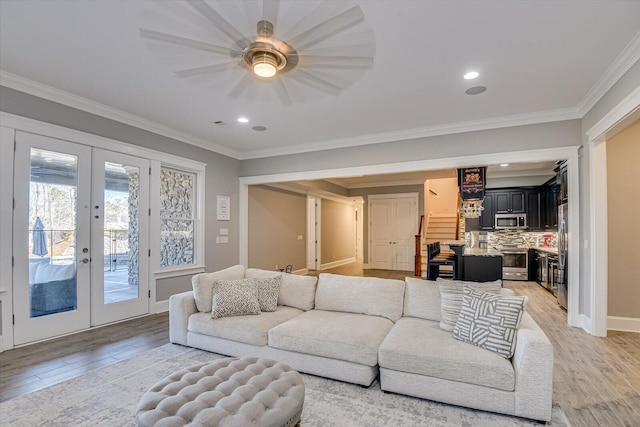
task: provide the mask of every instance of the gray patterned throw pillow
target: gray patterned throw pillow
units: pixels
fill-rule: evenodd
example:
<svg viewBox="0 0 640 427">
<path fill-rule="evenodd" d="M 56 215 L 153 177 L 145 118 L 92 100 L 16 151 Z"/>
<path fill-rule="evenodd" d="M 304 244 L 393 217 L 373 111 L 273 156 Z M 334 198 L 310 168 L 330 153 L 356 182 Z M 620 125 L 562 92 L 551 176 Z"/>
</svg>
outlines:
<svg viewBox="0 0 640 427">
<path fill-rule="evenodd" d="M 502 288 L 502 281 L 498 280 L 490 282 L 472 282 L 437 278 L 436 282 L 438 283 L 441 296 L 441 320 L 439 325 L 442 330 L 449 331 L 453 331 L 457 321 L 462 304 L 463 294 L 464 287 L 470 287 L 479 291 L 488 292 L 499 294 Z"/>
<path fill-rule="evenodd" d="M 246 281 L 253 281 L 257 287 L 257 296 L 261 311 L 266 312 L 271 312 L 276 311 L 277 307 L 279 293 L 282 277 L 277 275 L 276 277 L 266 278 L 257 278 L 243 279 Z"/>
<path fill-rule="evenodd" d="M 223 280 L 215 281 L 212 288 L 213 292 L 211 318 L 215 319 L 223 317 L 242 315 L 260 314 L 260 305 L 258 301 L 256 284 L 250 281 L 248 282 L 243 279 L 241 280 Z"/>
<path fill-rule="evenodd" d="M 465 286 L 460 314 L 454 329 L 454 338 L 494 352 L 507 359 L 512 357 L 515 349 L 517 331 L 528 301 L 527 296 L 503 296 L 480 292 Z"/>
</svg>

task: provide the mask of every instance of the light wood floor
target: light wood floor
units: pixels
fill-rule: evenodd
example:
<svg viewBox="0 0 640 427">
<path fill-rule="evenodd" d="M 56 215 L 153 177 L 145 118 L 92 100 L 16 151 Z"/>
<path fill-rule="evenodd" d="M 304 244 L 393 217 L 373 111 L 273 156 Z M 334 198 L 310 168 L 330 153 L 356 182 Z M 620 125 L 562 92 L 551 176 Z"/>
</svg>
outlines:
<svg viewBox="0 0 640 427">
<path fill-rule="evenodd" d="M 640 427 L 640 334 L 610 331 L 607 338 L 592 337 L 583 330 L 566 326 L 566 313 L 557 304 L 553 296 L 534 282 L 506 282 L 506 286 L 513 289 L 517 294 L 529 296 L 528 310 L 553 343 L 555 351 L 553 400 L 563 408 L 572 426 L 623 426 Z M 163 313 L 129 321 L 0 353 L 0 401 L 4 401 L 83 374 L 97 368 L 114 363 L 168 342 L 168 314 Z M 353 264 L 326 271 L 337 274 L 358 275 L 403 279 L 413 273 L 381 270 L 362 270 L 361 264 Z"/>
</svg>

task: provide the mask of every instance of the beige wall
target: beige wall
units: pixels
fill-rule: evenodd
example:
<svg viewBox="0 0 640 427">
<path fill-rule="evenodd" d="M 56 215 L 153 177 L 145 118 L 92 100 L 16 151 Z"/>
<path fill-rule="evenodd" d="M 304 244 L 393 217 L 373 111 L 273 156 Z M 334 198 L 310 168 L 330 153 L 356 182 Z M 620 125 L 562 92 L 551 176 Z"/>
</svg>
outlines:
<svg viewBox="0 0 640 427">
<path fill-rule="evenodd" d="M 442 179 L 437 179 L 427 180 L 425 183 L 425 212 L 436 214 L 457 214 L 458 188 L 458 183 L 457 178 L 444 178 Z"/>
<path fill-rule="evenodd" d="M 259 268 L 273 270 L 277 266 L 282 269 L 288 264 L 292 265 L 294 271 L 306 268 L 306 196 L 262 186 L 249 186 L 248 223 L 249 221 L 248 267 Z M 298 240 L 298 236 L 302 236 L 302 240 Z"/>
<path fill-rule="evenodd" d="M 321 203 L 321 259 L 320 261 L 322 265 L 355 257 L 355 211 L 354 205 L 350 204 L 342 203 L 327 199 L 323 199 Z"/>
<path fill-rule="evenodd" d="M 638 218 L 640 210 L 640 188 L 637 183 L 639 179 L 635 176 L 640 160 L 640 119 L 607 142 L 607 177 L 608 207 L 608 316 L 640 318 L 640 266 L 638 262 L 640 258 L 640 227 Z"/>
</svg>

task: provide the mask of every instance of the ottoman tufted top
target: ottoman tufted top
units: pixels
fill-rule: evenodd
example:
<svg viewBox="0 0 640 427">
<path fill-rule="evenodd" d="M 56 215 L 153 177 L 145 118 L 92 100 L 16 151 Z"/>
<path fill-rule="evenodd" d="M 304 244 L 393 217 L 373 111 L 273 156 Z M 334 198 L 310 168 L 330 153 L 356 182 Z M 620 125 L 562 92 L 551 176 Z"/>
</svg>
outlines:
<svg viewBox="0 0 640 427">
<path fill-rule="evenodd" d="M 244 358 L 225 358 L 197 365 L 181 370 L 158 382 L 142 396 L 136 411 L 137 426 L 151 427 L 196 426 L 200 427 L 219 426 L 268 426 L 279 427 L 293 425 L 299 420 L 304 398 L 304 385 L 301 375 L 287 365 L 272 360 L 253 357 Z"/>
</svg>

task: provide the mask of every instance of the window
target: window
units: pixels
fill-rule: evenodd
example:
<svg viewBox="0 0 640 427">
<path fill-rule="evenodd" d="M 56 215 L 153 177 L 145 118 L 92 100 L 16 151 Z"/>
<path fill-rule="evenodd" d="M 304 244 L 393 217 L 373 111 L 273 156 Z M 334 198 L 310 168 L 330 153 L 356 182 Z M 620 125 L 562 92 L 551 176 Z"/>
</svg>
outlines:
<svg viewBox="0 0 640 427">
<path fill-rule="evenodd" d="M 195 265 L 196 261 L 195 247 L 196 225 L 196 202 L 195 198 L 196 180 L 196 174 L 163 167 L 160 172 L 160 267 Z"/>
</svg>

